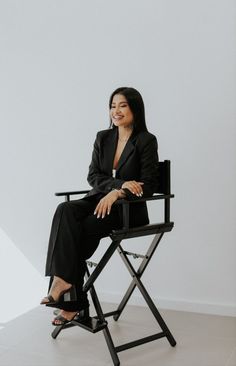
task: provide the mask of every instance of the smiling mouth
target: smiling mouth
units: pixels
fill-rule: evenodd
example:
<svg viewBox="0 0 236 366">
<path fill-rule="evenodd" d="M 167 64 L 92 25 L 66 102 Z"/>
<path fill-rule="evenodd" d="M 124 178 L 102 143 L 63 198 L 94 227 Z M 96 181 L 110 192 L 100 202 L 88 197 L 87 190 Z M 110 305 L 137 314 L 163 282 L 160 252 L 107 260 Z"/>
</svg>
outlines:
<svg viewBox="0 0 236 366">
<path fill-rule="evenodd" d="M 122 116 L 113 116 L 113 119 L 118 120 L 122 119 L 124 117 Z"/>
</svg>

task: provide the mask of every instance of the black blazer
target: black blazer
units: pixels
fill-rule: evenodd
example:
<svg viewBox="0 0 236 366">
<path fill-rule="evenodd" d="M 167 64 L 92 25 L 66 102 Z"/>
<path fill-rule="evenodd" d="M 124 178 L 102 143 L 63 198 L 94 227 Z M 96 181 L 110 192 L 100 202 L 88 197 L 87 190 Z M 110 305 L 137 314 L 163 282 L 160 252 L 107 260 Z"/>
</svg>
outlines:
<svg viewBox="0 0 236 366">
<path fill-rule="evenodd" d="M 120 189 L 122 185 L 125 181 L 135 180 L 144 183 L 143 188 L 143 196 L 147 197 L 158 191 L 158 147 L 156 137 L 152 134 L 146 131 L 137 133 L 133 132 L 126 144 L 118 163 L 116 170 L 116 176 L 114 179 L 112 176 L 113 163 L 118 141 L 118 130 L 116 127 L 111 129 L 100 131 L 97 134 L 88 175 L 87 179 L 89 184 L 93 187 L 86 197 L 91 197 L 98 194 L 106 194 L 113 189 Z M 141 202 L 130 205 L 130 226 L 144 225 L 149 222 L 146 204 Z M 132 194 L 127 188 L 126 191 L 127 198 L 138 200 L 137 196 Z"/>
</svg>

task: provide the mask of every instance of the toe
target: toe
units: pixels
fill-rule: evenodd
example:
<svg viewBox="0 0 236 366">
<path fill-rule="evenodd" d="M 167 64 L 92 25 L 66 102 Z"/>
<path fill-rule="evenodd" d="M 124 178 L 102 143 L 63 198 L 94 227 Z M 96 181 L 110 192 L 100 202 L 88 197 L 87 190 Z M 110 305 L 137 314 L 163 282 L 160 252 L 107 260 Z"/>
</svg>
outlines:
<svg viewBox="0 0 236 366">
<path fill-rule="evenodd" d="M 46 297 L 45 297 L 41 300 L 40 304 L 45 304 L 49 302 L 49 299 Z"/>
</svg>

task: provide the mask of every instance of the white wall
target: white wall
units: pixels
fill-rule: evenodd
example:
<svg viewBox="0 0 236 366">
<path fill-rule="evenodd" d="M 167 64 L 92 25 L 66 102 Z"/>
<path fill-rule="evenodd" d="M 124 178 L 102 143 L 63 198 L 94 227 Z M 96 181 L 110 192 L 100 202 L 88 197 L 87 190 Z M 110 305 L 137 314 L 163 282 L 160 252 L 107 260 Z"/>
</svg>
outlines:
<svg viewBox="0 0 236 366">
<path fill-rule="evenodd" d="M 201 0 L 197 1 L 181 0 L 142 0 L 59 1 L 2 1 L 0 3 L 0 98 L 1 102 L 0 115 L 1 130 L 0 137 L 1 197 L 0 224 L 2 229 L 14 244 L 43 276 L 47 243 L 52 215 L 59 200 L 53 196 L 55 191 L 69 189 L 87 188 L 86 177 L 96 131 L 108 127 L 108 98 L 115 87 L 127 85 L 138 88 L 144 97 L 149 130 L 158 136 L 160 158 L 172 160 L 172 189 L 176 196 L 172 205 L 172 216 L 175 222 L 175 229 L 164 238 L 155 258 L 144 276 L 146 285 L 163 307 L 236 315 L 235 216 L 235 167 L 236 163 L 235 88 L 236 61 L 235 48 L 235 13 L 236 3 L 232 0 Z M 125 281 L 130 279 L 121 266 L 119 258 L 113 258 L 109 276 L 104 274 L 98 284 L 104 298 L 115 299 L 126 288 Z M 122 282 L 114 287 L 113 280 L 119 272 Z M 130 248 L 143 246 L 140 241 L 129 242 Z M 9 276 L 13 273 L 9 259 Z M 141 302 L 137 291 L 136 302 Z M 102 244 L 95 257 L 101 253 Z M 21 265 L 15 271 L 21 271 Z"/>
</svg>

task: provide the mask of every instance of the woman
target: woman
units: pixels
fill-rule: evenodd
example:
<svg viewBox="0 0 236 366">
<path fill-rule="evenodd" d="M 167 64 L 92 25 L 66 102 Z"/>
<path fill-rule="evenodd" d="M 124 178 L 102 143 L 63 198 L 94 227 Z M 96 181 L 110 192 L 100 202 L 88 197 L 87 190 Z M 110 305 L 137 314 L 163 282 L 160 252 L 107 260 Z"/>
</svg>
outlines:
<svg viewBox="0 0 236 366">
<path fill-rule="evenodd" d="M 83 282 L 86 266 L 86 260 L 94 253 L 99 244 L 101 238 L 108 236 L 111 231 L 122 227 L 122 214 L 120 205 L 113 205 L 116 200 L 126 197 L 130 199 L 137 199 L 143 196 L 150 196 L 157 190 L 158 182 L 158 158 L 156 137 L 147 131 L 145 119 L 144 103 L 140 94 L 136 89 L 128 87 L 117 88 L 112 94 L 109 103 L 111 124 L 109 129 L 98 132 L 94 145 L 91 163 L 89 167 L 88 182 L 93 188 L 84 198 L 59 204 L 53 219 L 49 243 L 46 267 L 46 275 L 51 277 L 51 284 L 49 294 L 40 303 L 61 309 L 60 314 L 51 322 L 55 325 L 65 324 L 72 320 L 80 311 L 88 315 L 89 304 L 86 293 L 82 291 Z M 148 224 L 149 220 L 145 202 L 141 202 L 130 205 L 130 227 Z M 67 293 L 71 295 L 70 301 L 63 300 L 63 295 Z M 76 296 L 72 299 L 74 291 Z"/>
</svg>

